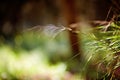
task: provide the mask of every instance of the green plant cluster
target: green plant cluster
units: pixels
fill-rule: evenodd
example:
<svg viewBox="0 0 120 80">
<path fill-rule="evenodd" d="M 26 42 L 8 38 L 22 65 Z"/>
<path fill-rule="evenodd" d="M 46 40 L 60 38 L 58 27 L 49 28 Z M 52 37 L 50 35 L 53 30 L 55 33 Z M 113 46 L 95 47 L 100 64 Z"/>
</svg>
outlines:
<svg viewBox="0 0 120 80">
<path fill-rule="evenodd" d="M 90 33 L 85 34 L 85 41 L 86 53 L 90 53 L 89 54 L 87 62 L 88 61 L 87 63 L 94 64 L 92 65 L 97 65 L 96 71 L 97 73 L 96 77 L 97 79 L 112 80 L 120 79 L 119 77 L 120 77 L 119 73 L 120 63 L 120 22 L 118 21 L 114 22 L 112 22 L 106 25 L 102 26 L 94 27 L 96 28 L 92 29 Z"/>
</svg>

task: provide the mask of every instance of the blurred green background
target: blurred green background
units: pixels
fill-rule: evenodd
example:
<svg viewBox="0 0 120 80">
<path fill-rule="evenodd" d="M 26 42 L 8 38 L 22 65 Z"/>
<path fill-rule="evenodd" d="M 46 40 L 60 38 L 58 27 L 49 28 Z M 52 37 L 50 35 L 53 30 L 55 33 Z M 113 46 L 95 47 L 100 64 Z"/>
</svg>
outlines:
<svg viewBox="0 0 120 80">
<path fill-rule="evenodd" d="M 87 25 L 87 30 L 85 27 L 81 28 L 81 31 L 79 31 L 78 36 L 80 40 L 79 41 L 81 42 L 75 42 L 77 43 L 81 43 L 82 49 L 83 53 L 80 61 L 78 57 L 80 54 L 78 53 L 75 55 L 72 54 L 71 45 L 69 40 L 68 31 L 64 30 L 58 33 L 53 33 L 57 36 L 48 35 L 50 34 L 46 35 L 42 32 L 37 32 L 32 30 L 28 31 L 27 30 L 16 36 L 12 41 L 8 41 L 4 40 L 5 39 L 1 37 L 0 50 L 0 79 L 3 80 L 86 80 L 87 78 L 96 79 L 109 79 L 111 78 L 116 79 L 116 77 L 111 77 L 111 70 L 116 69 L 119 67 L 119 61 L 115 63 L 115 61 L 113 60 L 119 60 L 115 55 L 119 55 L 119 34 L 120 32 L 116 30 L 120 27 L 114 23 L 112 23 L 109 27 L 108 31 L 104 32 L 104 26 L 99 26 L 95 28 L 91 28 Z M 113 65 L 114 62 L 115 64 Z"/>
<path fill-rule="evenodd" d="M 13 41 L 8 41 L 6 44 L 6 41 L 1 36 L 0 51 L 0 79 L 3 80 L 74 80 L 78 79 L 78 80 L 82 78 L 83 77 L 79 75 L 80 69 L 79 62 L 74 59 L 77 57 L 72 56 L 72 54 L 68 36 L 68 32 L 67 31 L 63 31 L 59 33 L 56 37 L 48 36 L 40 32 L 35 32 L 31 31 L 27 32 L 27 31 L 16 36 Z M 74 73 L 68 72 L 71 70 L 76 72 Z M 56 34 L 55 32 L 54 34 Z"/>
<path fill-rule="evenodd" d="M 0 80 L 120 80 L 120 57 L 120 36 L 119 38 L 120 32 L 120 5 L 119 7 L 120 1 L 118 0 L 64 0 L 1 0 L 0 3 Z"/>
</svg>

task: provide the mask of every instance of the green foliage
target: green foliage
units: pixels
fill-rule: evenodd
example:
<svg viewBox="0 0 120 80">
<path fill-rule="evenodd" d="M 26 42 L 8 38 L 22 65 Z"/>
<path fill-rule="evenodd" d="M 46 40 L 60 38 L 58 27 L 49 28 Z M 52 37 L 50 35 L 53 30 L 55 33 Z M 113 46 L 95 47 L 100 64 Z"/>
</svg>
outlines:
<svg viewBox="0 0 120 80">
<path fill-rule="evenodd" d="M 11 44 L 2 44 L 0 47 L 0 80 L 47 80 L 57 80 L 55 79 L 66 80 L 63 78 L 67 78 L 67 76 L 71 75 L 71 79 L 72 78 L 76 77 L 76 75 L 74 76 L 69 72 L 67 70 L 67 64 L 65 63 L 70 56 L 71 56 L 71 52 L 68 38 L 67 33 L 68 32 L 64 32 L 57 35 L 54 39 L 39 32 L 40 33 L 32 32 L 27 32 L 20 35 L 17 35 L 14 40 Z M 4 40 L 3 41 L 4 43 Z M 68 78 L 69 80 L 69 77 Z"/>
<path fill-rule="evenodd" d="M 84 28 L 82 32 L 79 35 L 82 42 L 81 46 L 84 53 L 80 63 L 76 58 L 76 54 L 75 56 L 71 55 L 71 46 L 69 42 L 68 34 L 66 31 L 60 32 L 62 33 L 57 34 L 57 36 L 53 38 L 49 36 L 44 35 L 43 33 L 35 32 L 26 32 L 20 35 L 16 36 L 13 42 L 10 42 L 10 44 L 6 44 L 5 45 L 4 40 L 1 36 L 0 53 L 0 60 L 1 58 L 0 65 L 0 79 L 2 80 L 6 79 L 7 80 L 20 80 L 18 79 L 24 80 L 28 79 L 33 80 L 42 80 L 51 79 L 51 80 L 55 79 L 66 80 L 66 77 L 68 80 L 71 78 L 71 80 L 78 79 L 84 79 L 87 75 L 91 77 L 93 79 L 103 79 L 107 80 L 112 79 L 117 79 L 116 75 L 118 71 L 120 64 L 119 60 L 120 61 L 119 57 L 120 53 L 120 33 L 119 22 L 114 22 L 109 25 L 105 26 L 99 26 L 95 28 L 91 29 L 91 28 L 88 29 Z M 68 71 L 72 71 L 75 73 L 73 74 Z M 80 42 L 75 42 L 78 43 Z M 69 76 L 70 76 L 72 77 L 68 77 Z"/>
<path fill-rule="evenodd" d="M 115 73 L 115 69 L 120 66 L 119 60 L 120 44 L 120 29 L 119 22 L 112 22 L 109 26 L 109 24 L 105 26 L 99 26 L 95 28 L 90 32 L 92 33 L 86 33 L 88 34 L 84 35 L 85 39 L 84 37 L 85 40 L 83 40 L 85 44 L 85 50 L 86 48 L 85 53 L 90 55 L 85 59 L 87 59 L 87 63 L 91 63 L 87 65 L 89 65 L 94 64 L 92 65 L 97 65 L 97 75 L 96 75 L 98 79 L 102 79 L 104 78 L 105 80 L 109 78 L 108 77 L 112 79 L 113 77 L 113 79 L 117 79 Z"/>
</svg>

